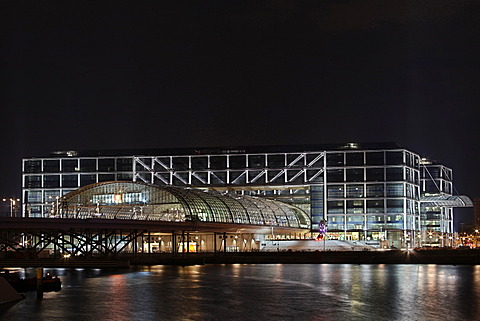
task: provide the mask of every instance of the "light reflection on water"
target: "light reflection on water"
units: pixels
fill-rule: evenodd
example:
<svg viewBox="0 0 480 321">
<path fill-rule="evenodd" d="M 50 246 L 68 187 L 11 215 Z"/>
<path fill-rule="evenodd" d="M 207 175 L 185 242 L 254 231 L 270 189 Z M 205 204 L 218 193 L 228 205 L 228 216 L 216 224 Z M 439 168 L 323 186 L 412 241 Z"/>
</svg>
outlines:
<svg viewBox="0 0 480 321">
<path fill-rule="evenodd" d="M 334 265 L 320 264 L 284 265 L 280 264 L 250 265 L 233 264 L 180 267 L 170 266 L 142 267 L 125 271 L 90 269 L 65 269 L 45 270 L 62 277 L 63 288 L 60 292 L 45 293 L 43 301 L 37 301 L 35 292 L 29 292 L 26 299 L 10 307 L 3 308 L 0 313 L 0 319 L 5 320 L 216 320 L 341 320 L 474 320 L 480 318 L 480 266 L 406 265 Z"/>
</svg>

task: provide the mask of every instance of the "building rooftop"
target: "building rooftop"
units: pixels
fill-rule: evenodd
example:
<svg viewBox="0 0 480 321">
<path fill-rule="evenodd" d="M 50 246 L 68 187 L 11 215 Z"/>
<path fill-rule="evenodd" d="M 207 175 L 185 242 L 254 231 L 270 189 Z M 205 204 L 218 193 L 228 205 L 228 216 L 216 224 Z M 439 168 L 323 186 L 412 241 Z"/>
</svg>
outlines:
<svg viewBox="0 0 480 321">
<path fill-rule="evenodd" d="M 378 142 L 376 143 L 348 143 L 326 144 L 285 145 L 255 146 L 234 146 L 212 147 L 171 148 L 149 149 L 127 149 L 93 150 L 73 150 L 53 151 L 48 157 L 89 157 L 112 156 L 149 156 L 182 155 L 222 154 L 269 153 L 300 152 L 331 150 L 368 150 L 391 149 L 396 149 L 403 148 L 393 142 Z"/>
</svg>

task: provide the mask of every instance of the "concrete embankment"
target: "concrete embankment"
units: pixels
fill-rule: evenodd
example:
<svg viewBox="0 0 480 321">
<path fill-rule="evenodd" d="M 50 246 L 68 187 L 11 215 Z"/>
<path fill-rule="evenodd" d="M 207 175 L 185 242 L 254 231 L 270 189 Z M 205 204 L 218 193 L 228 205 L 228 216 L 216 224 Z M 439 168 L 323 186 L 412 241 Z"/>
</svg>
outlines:
<svg viewBox="0 0 480 321">
<path fill-rule="evenodd" d="M 92 259 L 78 258 L 58 259 L 49 258 L 41 259 L 27 259 L 18 258 L 14 259 L 0 259 L 0 267 L 6 268 L 7 267 L 16 267 L 29 268 L 34 267 L 57 268 L 117 268 L 128 267 L 130 264 L 129 260 L 124 258 L 118 259 L 111 259 L 107 260 L 103 259 Z"/>
<path fill-rule="evenodd" d="M 386 251 L 343 251 L 335 252 L 331 251 L 321 252 L 255 252 L 233 253 L 201 254 L 192 253 L 184 255 L 180 254 L 176 256 L 164 255 L 132 258 L 129 262 L 133 265 L 152 265 L 156 264 L 171 265 L 217 264 L 332 264 L 440 264 L 459 265 L 463 264 L 472 265 L 480 264 L 480 250 L 434 250 L 416 251 L 388 250 Z"/>
<path fill-rule="evenodd" d="M 475 265 L 480 264 L 480 250 L 440 250 L 391 250 L 379 251 L 375 250 L 365 251 L 346 251 L 284 252 L 247 252 L 225 253 L 181 253 L 174 255 L 167 253 L 135 255 L 129 255 L 107 259 L 70 258 L 66 260 L 50 259 L 0 259 L 0 267 L 64 267 L 87 268 L 123 268 L 133 265 L 184 265 L 221 264 L 436 264 L 459 265 Z"/>
</svg>

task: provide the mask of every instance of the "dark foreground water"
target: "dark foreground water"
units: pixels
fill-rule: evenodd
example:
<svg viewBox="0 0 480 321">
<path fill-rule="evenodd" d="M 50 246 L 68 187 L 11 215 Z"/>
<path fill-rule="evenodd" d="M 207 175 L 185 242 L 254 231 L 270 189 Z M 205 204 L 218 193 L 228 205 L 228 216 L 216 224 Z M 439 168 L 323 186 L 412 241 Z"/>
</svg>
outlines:
<svg viewBox="0 0 480 321">
<path fill-rule="evenodd" d="M 480 266 L 404 265 L 338 265 L 316 264 L 291 265 L 274 264 L 270 265 L 211 265 L 182 267 L 168 266 L 142 267 L 133 270 L 69 269 L 57 269 L 45 270 L 61 276 L 64 288 L 59 292 L 45 293 L 43 300 L 37 301 L 35 292 L 28 292 L 26 299 L 9 307 L 3 307 L 0 313 L 0 320 L 232 320 L 480 320 Z M 26 271 L 33 275 L 34 270 Z"/>
</svg>

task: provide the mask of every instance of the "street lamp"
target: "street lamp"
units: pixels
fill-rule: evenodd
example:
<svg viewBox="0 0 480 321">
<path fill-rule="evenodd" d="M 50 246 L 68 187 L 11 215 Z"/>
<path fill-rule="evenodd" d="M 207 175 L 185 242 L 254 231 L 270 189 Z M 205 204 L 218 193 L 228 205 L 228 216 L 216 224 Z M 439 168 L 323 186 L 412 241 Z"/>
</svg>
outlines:
<svg viewBox="0 0 480 321">
<path fill-rule="evenodd" d="M 16 205 L 20 200 L 21 199 L 7 198 L 9 199 L 4 198 L 3 200 L 4 202 L 9 201 L 10 201 L 10 217 L 13 217 L 14 215 L 14 209 L 16 209 Z M 16 210 L 15 212 L 15 217 L 16 215 Z"/>
</svg>

